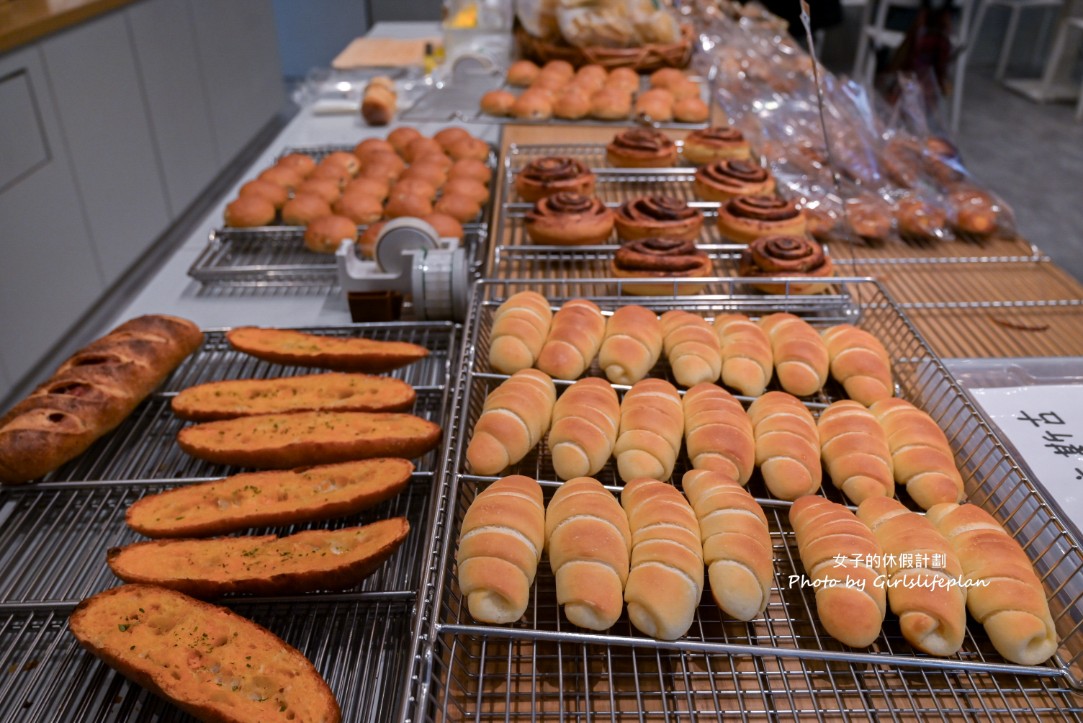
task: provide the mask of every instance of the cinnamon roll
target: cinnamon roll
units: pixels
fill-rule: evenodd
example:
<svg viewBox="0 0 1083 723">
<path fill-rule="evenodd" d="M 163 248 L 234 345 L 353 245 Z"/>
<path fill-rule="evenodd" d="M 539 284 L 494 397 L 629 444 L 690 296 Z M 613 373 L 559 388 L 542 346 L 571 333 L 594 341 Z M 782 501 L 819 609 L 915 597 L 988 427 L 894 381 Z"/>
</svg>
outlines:
<svg viewBox="0 0 1083 723">
<path fill-rule="evenodd" d="M 778 235 L 762 237 L 754 240 L 742 252 L 739 262 L 740 276 L 753 277 L 775 276 L 780 277 L 808 277 L 812 279 L 820 279 L 833 275 L 833 265 L 830 258 L 825 255 L 823 248 L 817 241 L 806 236 Z M 827 287 L 827 282 L 811 280 L 807 282 L 769 283 L 751 283 L 752 287 L 768 293 L 812 294 L 822 291 Z"/>
<path fill-rule="evenodd" d="M 677 156 L 677 147 L 673 140 L 661 132 L 650 128 L 636 128 L 617 133 L 606 148 L 606 157 L 610 165 L 617 167 L 642 168 L 672 166 Z"/>
<path fill-rule="evenodd" d="M 522 199 L 531 202 L 564 191 L 577 192 L 586 195 L 593 195 L 595 184 L 595 175 L 581 162 L 573 158 L 565 157 L 544 157 L 533 161 L 520 170 L 515 179 L 515 188 Z"/>
<path fill-rule="evenodd" d="M 698 236 L 703 224 L 703 214 L 697 209 L 691 208 L 683 200 L 667 196 L 642 196 L 625 202 L 616 210 L 615 223 L 618 235 L 621 240 L 632 240 L 663 236 L 669 238 L 692 240 Z"/>
<path fill-rule="evenodd" d="M 729 159 L 746 159 L 751 157 L 750 144 L 741 132 L 735 128 L 728 126 L 716 126 L 694 131 L 687 135 L 684 142 L 683 153 L 686 160 L 695 165 L 703 165 L 713 161 Z"/>
<path fill-rule="evenodd" d="M 693 186 L 697 196 L 706 200 L 724 202 L 738 196 L 771 194 L 775 189 L 775 179 L 769 171 L 750 159 L 727 159 L 712 162 L 699 168 L 695 174 Z"/>
<path fill-rule="evenodd" d="M 757 195 L 735 197 L 719 208 L 718 227 L 723 236 L 737 243 L 749 243 L 758 237 L 774 235 L 803 235 L 806 230 L 806 217 L 803 211 L 797 207 L 796 203 L 772 196 Z"/>
<path fill-rule="evenodd" d="M 527 235 L 534 243 L 549 245 L 586 245 L 603 243 L 611 234 L 614 224 L 614 213 L 599 199 L 573 192 L 562 192 L 538 200 L 525 216 L 524 227 Z"/>
<path fill-rule="evenodd" d="M 699 293 L 706 284 L 673 284 L 674 279 L 706 277 L 712 274 L 712 263 L 706 253 L 698 249 L 692 240 L 654 237 L 635 240 L 622 245 L 617 251 L 611 263 L 611 272 L 615 277 L 623 279 L 659 279 L 659 284 L 634 284 L 623 287 L 623 292 L 634 295 L 671 295 L 675 293 L 683 295 Z"/>
</svg>

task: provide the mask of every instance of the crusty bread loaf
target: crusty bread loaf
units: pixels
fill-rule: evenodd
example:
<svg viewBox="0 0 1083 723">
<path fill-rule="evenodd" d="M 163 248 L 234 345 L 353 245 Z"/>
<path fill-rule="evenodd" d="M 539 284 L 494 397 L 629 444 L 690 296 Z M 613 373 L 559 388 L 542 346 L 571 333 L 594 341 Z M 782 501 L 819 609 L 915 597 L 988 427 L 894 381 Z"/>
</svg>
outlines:
<svg viewBox="0 0 1083 723">
<path fill-rule="evenodd" d="M 684 416 L 681 398 L 672 384 L 660 379 L 644 379 L 634 385 L 623 397 L 620 409 L 620 426 L 614 450 L 620 478 L 626 482 L 643 477 L 666 481 L 671 475 L 680 449 L 684 426 Z"/>
<path fill-rule="evenodd" d="M 741 484 L 747 484 L 755 465 L 755 442 L 752 424 L 742 405 L 728 392 L 712 383 L 700 383 L 687 390 L 683 398 L 685 442 L 688 456 L 694 468 L 724 472 Z"/>
<path fill-rule="evenodd" d="M 891 457 L 885 434 L 873 415 L 861 404 L 852 400 L 841 400 L 831 404 L 821 412 L 818 422 L 822 461 L 833 484 L 857 505 L 872 496 L 894 496 L 894 481 Z"/>
<path fill-rule="evenodd" d="M 837 640 L 852 647 L 865 647 L 871 645 L 879 635 L 886 612 L 886 590 L 876 582 L 884 573 L 882 565 L 883 553 L 871 531 L 848 508 L 816 495 L 808 495 L 795 500 L 788 516 L 794 531 L 801 561 L 808 580 L 814 584 L 817 614 L 826 632 Z"/>
<path fill-rule="evenodd" d="M 893 396 L 894 386 L 892 378 L 890 357 L 880 340 L 868 332 L 849 324 L 840 324 L 824 330 L 821 335 L 827 345 L 831 376 L 841 384 L 849 397 L 865 406 Z"/>
<path fill-rule="evenodd" d="M 318 590 L 342 590 L 355 587 L 388 559 L 406 538 L 410 526 L 405 518 L 397 517 L 363 526 L 331 530 L 307 530 L 283 537 L 273 535 L 144 541 L 108 550 L 107 561 L 115 575 L 126 582 L 160 585 L 198 597 L 208 599 L 232 593 L 271 595 L 296 594 Z"/>
<path fill-rule="evenodd" d="M 82 646 L 139 685 L 168 700 L 203 721 L 246 723 L 253 721 L 306 721 L 336 723 L 341 719 L 338 703 L 315 667 L 300 652 L 264 628 L 229 610 L 159 586 L 132 584 L 109 589 L 81 602 L 68 620 L 70 629 Z"/>
<path fill-rule="evenodd" d="M 429 352 L 425 347 L 412 343 L 397 341 L 382 341 L 360 337 L 339 337 L 307 333 L 293 330 L 250 327 L 237 327 L 226 333 L 227 340 L 235 349 L 264 360 L 285 365 L 312 367 L 348 372 L 382 373 L 408 365 L 428 356 Z"/>
<path fill-rule="evenodd" d="M 674 377 L 678 384 L 685 387 L 690 387 L 703 382 L 713 383 L 719 379 L 721 372 L 722 358 L 718 338 L 712 327 L 701 316 L 682 310 L 672 310 L 663 313 L 660 320 L 663 332 L 664 349 Z"/>
<path fill-rule="evenodd" d="M 968 585 L 966 603 L 970 614 L 981 623 L 997 651 L 1008 661 L 1028 665 L 1039 665 L 1057 652 L 1058 638 L 1043 585 L 1024 550 L 991 515 L 973 504 L 944 503 L 933 506 L 926 515 L 951 544 L 961 563 L 964 582 Z"/>
<path fill-rule="evenodd" d="M 466 451 L 466 460 L 472 473 L 480 475 L 493 475 L 522 460 L 538 443 L 549 428 L 556 396 L 555 386 L 550 376 L 533 369 L 524 369 L 513 374 L 487 396 Z"/>
<path fill-rule="evenodd" d="M 646 377 L 657 362 L 663 350 L 663 336 L 661 323 L 653 311 L 637 305 L 619 307 L 607 320 L 604 337 L 598 355 L 599 364 L 609 380 L 614 383 L 630 385 Z"/>
<path fill-rule="evenodd" d="M 621 491 L 621 504 L 627 516 L 632 541 L 630 567 L 624 593 L 630 623 L 648 636 L 664 640 L 675 640 L 685 634 L 690 628 L 703 591 L 704 566 L 699 525 L 691 506 L 674 486 L 657 480 L 640 479 L 629 482 Z"/>
<path fill-rule="evenodd" d="M 887 497 L 871 497 L 862 502 L 857 511 L 857 517 L 872 530 L 884 554 L 887 596 L 891 609 L 898 617 L 903 637 L 917 649 L 933 655 L 946 656 L 954 655 L 961 647 L 966 633 L 966 589 L 961 586 L 962 571 L 959 561 L 950 544 L 928 519 L 907 509 L 897 500 Z"/>
<path fill-rule="evenodd" d="M 591 365 L 600 347 L 605 330 L 605 319 L 597 305 L 587 299 L 574 299 L 565 303 L 555 314 L 546 339 L 535 363 L 536 368 L 556 379 L 573 380 L 579 378 Z"/>
<path fill-rule="evenodd" d="M 489 362 L 494 371 L 505 374 L 512 374 L 520 370 L 533 367 L 548 334 L 553 314 L 547 299 L 535 291 L 523 291 L 513 295 L 503 302 L 494 313 L 490 335 Z"/>
<path fill-rule="evenodd" d="M 311 375 L 266 379 L 247 379 L 212 382 L 183 389 L 171 402 L 173 411 L 179 418 L 192 421 L 206 421 L 258 414 L 321 410 L 379 412 L 405 411 L 413 407 L 416 396 L 413 387 L 402 380 L 384 376 L 338 373 L 323 373 Z"/>
<path fill-rule="evenodd" d="M 602 469 L 611 457 L 619 426 L 620 416 L 620 404 L 616 393 L 610 384 L 601 379 L 589 377 L 578 380 L 563 392 L 553 407 L 552 422 L 547 441 L 554 470 L 560 479 L 590 476 Z"/>
<path fill-rule="evenodd" d="M 829 373 L 829 356 L 825 342 L 809 323 L 791 313 L 779 312 L 761 318 L 759 323 L 770 339 L 776 374 L 783 390 L 798 396 L 813 395 L 823 387 Z"/>
<path fill-rule="evenodd" d="M 182 361 L 202 344 L 203 336 L 198 327 L 187 320 L 169 316 L 153 315 L 131 319 L 83 348 L 63 363 L 52 376 L 0 418 L 0 482 L 8 484 L 27 482 L 42 476 L 81 454 L 95 441 L 118 426 Z"/>
<path fill-rule="evenodd" d="M 799 400 L 784 392 L 771 391 L 756 399 L 747 411 L 752 424 L 755 442 L 756 461 L 768 491 L 780 499 L 793 500 L 803 495 L 812 494 L 820 488 L 822 480 L 819 437 L 816 421 L 808 410 Z"/>
<path fill-rule="evenodd" d="M 723 472 L 704 470 L 689 470 L 682 478 L 682 487 L 697 516 L 712 595 L 720 609 L 728 615 L 742 621 L 752 620 L 763 613 L 769 601 L 773 577 L 773 550 L 767 518 L 759 504 L 734 478 Z"/>
<path fill-rule="evenodd" d="M 283 469 L 376 457 L 401 457 L 410 459 L 419 457 L 434 448 L 440 440 L 441 428 L 432 422 L 413 415 L 397 413 L 327 412 L 300 412 L 289 414 L 270 414 L 209 422 L 185 427 L 177 435 L 178 444 L 183 451 L 197 458 L 216 463 L 266 469 Z"/>
<path fill-rule="evenodd" d="M 369 126 L 382 126 L 387 125 L 394 119 L 397 109 L 397 94 L 394 81 L 386 76 L 376 76 L 370 80 L 363 91 L 360 111 L 362 117 Z"/>
<path fill-rule="evenodd" d="M 722 359 L 721 379 L 723 384 L 747 396 L 759 396 L 763 394 L 773 374 L 774 364 L 770 340 L 765 331 L 743 314 L 734 313 L 716 316 L 713 325 L 719 339 Z"/>
<path fill-rule="evenodd" d="M 892 459 L 895 482 L 904 486 L 912 499 L 925 510 L 944 502 L 960 502 L 964 496 L 964 484 L 945 434 L 929 415 L 903 399 L 891 398 L 878 401 L 869 408 L 885 432 Z"/>
<path fill-rule="evenodd" d="M 631 543 L 631 534 L 625 513 L 615 497 L 593 478 L 583 477 L 567 481 L 555 492 L 546 509 L 545 517 L 546 545 L 551 568 L 555 577 L 558 604 L 562 605 L 569 621 L 581 627 L 597 631 L 609 629 L 617 620 L 623 609 L 623 594 L 629 571 Z"/>
<path fill-rule="evenodd" d="M 545 514 L 542 490 L 535 480 L 522 476 L 509 476 L 496 481 L 477 495 L 464 515 L 456 556 L 459 587 L 472 617 L 479 622 L 505 624 L 518 620 L 525 613 L 536 572 L 545 544 Z"/>
<path fill-rule="evenodd" d="M 395 458 L 375 458 L 294 470 L 246 473 L 204 483 L 182 486 L 140 498 L 128 507 L 125 518 L 129 527 L 143 535 L 154 538 L 195 537 L 224 534 L 249 528 L 298 524 L 351 515 L 374 506 L 400 493 L 410 481 L 414 466 L 409 460 Z"/>
</svg>

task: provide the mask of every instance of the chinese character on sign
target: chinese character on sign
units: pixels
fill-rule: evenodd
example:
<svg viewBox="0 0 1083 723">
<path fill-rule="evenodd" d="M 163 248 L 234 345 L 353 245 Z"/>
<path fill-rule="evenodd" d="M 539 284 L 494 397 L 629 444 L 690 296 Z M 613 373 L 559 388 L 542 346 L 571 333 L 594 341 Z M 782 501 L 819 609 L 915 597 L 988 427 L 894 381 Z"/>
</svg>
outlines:
<svg viewBox="0 0 1083 723">
<path fill-rule="evenodd" d="M 1055 425 L 1062 425 L 1066 422 L 1055 412 L 1046 412 L 1038 414 L 1037 418 L 1031 416 L 1026 412 L 1021 410 L 1016 418 L 1022 421 L 1026 421 L 1031 422 L 1033 426 L 1037 427 L 1042 424 Z"/>
</svg>

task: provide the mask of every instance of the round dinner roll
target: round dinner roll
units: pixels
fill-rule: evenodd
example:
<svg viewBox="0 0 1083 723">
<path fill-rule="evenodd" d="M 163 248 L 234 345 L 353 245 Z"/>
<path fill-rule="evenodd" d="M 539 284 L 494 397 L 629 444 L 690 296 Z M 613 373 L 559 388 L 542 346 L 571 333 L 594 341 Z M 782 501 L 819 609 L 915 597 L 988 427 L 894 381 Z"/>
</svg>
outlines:
<svg viewBox="0 0 1083 723">
<path fill-rule="evenodd" d="M 608 78 L 608 73 L 602 65 L 592 63 L 581 66 L 575 73 L 573 80 L 574 83 L 581 83 L 586 84 L 583 86 L 596 90 L 600 89 L 606 82 Z"/>
<path fill-rule="evenodd" d="M 321 161 L 319 165 L 325 165 L 329 164 L 340 165 L 348 171 L 351 176 L 356 176 L 360 168 L 360 163 L 358 158 L 353 152 L 339 151 L 333 151 L 325 156 Z"/>
<path fill-rule="evenodd" d="M 348 183 L 342 190 L 342 195 L 355 194 L 362 194 L 371 196 L 376 198 L 382 202 L 388 197 L 390 190 L 390 183 L 385 179 L 371 177 L 359 176 Z"/>
<path fill-rule="evenodd" d="M 498 117 L 505 117 L 509 115 L 517 97 L 509 91 L 496 89 L 486 92 L 481 98 L 479 104 L 481 111 L 486 114 Z"/>
<path fill-rule="evenodd" d="M 545 120 L 552 117 L 553 107 L 549 94 L 535 89 L 529 89 L 521 94 L 515 101 L 510 110 L 511 116 L 518 119 L 531 120 Z"/>
<path fill-rule="evenodd" d="M 316 177 L 304 180 L 297 188 L 297 194 L 312 193 L 321 197 L 329 203 L 333 203 L 338 199 L 342 192 L 342 190 L 337 182 L 333 179 Z"/>
<path fill-rule="evenodd" d="M 257 178 L 275 183 L 286 189 L 288 193 L 293 193 L 298 185 L 305 179 L 304 175 L 295 169 L 287 166 L 272 166 L 262 171 Z"/>
<path fill-rule="evenodd" d="M 306 177 L 316 168 L 317 164 L 316 160 L 311 156 L 307 154 L 298 152 L 292 152 L 281 157 L 276 161 L 275 165 L 292 169 L 302 175 L 302 177 Z"/>
<path fill-rule="evenodd" d="M 420 217 L 431 213 L 434 209 L 431 199 L 411 193 L 403 193 L 397 195 L 393 188 L 384 210 L 386 218 L 395 218 L 407 216 L 414 217 Z"/>
<path fill-rule="evenodd" d="M 465 158 L 454 162 L 447 174 L 447 180 L 451 180 L 457 178 L 469 178 L 488 185 L 492 177 L 492 169 L 483 161 L 476 159 Z"/>
<path fill-rule="evenodd" d="M 393 185 L 391 192 L 392 195 L 415 195 L 430 199 L 434 199 L 437 193 L 437 187 L 428 181 L 420 177 L 401 178 Z"/>
<path fill-rule="evenodd" d="M 627 67 L 618 67 L 609 71 L 606 79 L 605 86 L 624 90 L 629 93 L 637 91 L 640 85 L 640 77 L 635 71 Z"/>
<path fill-rule="evenodd" d="M 421 217 L 421 219 L 432 226 L 437 232 L 441 238 L 450 237 L 462 239 L 464 234 L 464 230 L 460 222 L 456 219 L 444 213 L 434 212 Z"/>
<path fill-rule="evenodd" d="M 289 198 L 289 194 L 287 190 L 280 185 L 264 179 L 257 178 L 247 182 L 240 187 L 238 194 L 239 196 L 252 195 L 256 195 L 266 199 L 272 203 L 276 209 L 280 208 Z"/>
<path fill-rule="evenodd" d="M 313 220 L 322 216 L 331 215 L 332 211 L 329 203 L 319 196 L 309 193 L 296 195 L 283 206 L 281 213 L 283 224 L 293 226 L 305 226 Z"/>
<path fill-rule="evenodd" d="M 564 60 L 557 59 L 546 62 L 541 68 L 540 75 L 551 74 L 567 79 L 571 79 L 575 74 L 575 69 L 570 62 Z"/>
<path fill-rule="evenodd" d="M 355 225 L 365 225 L 373 223 L 381 219 L 384 213 L 383 202 L 377 197 L 358 192 L 343 195 L 335 201 L 332 207 L 334 214 L 350 219 Z"/>
<path fill-rule="evenodd" d="M 428 157 L 424 157 L 421 161 L 411 164 L 403 173 L 399 178 L 399 182 L 406 180 L 417 180 L 422 181 L 430 185 L 435 189 L 441 188 L 448 179 L 448 173 L 440 166 L 436 164 L 427 162 Z"/>
<path fill-rule="evenodd" d="M 490 147 L 488 143 L 480 139 L 470 136 L 452 142 L 449 146 L 447 152 L 448 156 L 454 161 L 470 158 L 483 161 L 489 159 Z"/>
<path fill-rule="evenodd" d="M 589 114 L 591 107 L 591 93 L 587 88 L 571 85 L 564 89 L 557 97 L 553 103 L 553 115 L 558 118 L 568 120 L 576 120 L 584 118 Z"/>
<path fill-rule="evenodd" d="M 423 152 L 415 157 L 411 165 L 435 165 L 446 171 L 450 168 L 454 161 L 442 151 L 440 152 Z"/>
<path fill-rule="evenodd" d="M 474 198 L 460 194 L 450 194 L 446 193 L 433 205 L 433 210 L 449 215 L 463 223 L 474 220 L 479 214 L 481 210 L 481 204 Z"/>
<path fill-rule="evenodd" d="M 511 64 L 506 75 L 506 82 L 510 85 L 520 87 L 527 87 L 537 78 L 540 73 L 540 69 L 534 62 L 527 60 L 520 60 Z"/>
<path fill-rule="evenodd" d="M 406 148 L 403 157 L 408 162 L 412 162 L 416 159 L 429 153 L 440 154 L 444 154 L 444 149 L 438 142 L 431 138 L 423 137 L 418 137 L 409 143 Z"/>
<path fill-rule="evenodd" d="M 366 154 L 363 160 L 359 176 L 381 179 L 390 183 L 398 179 L 406 168 L 405 164 L 397 154 L 378 153 Z"/>
<path fill-rule="evenodd" d="M 489 200 L 490 194 L 488 189 L 484 184 L 472 179 L 461 178 L 449 180 L 444 188 L 444 194 L 459 195 L 463 195 L 476 200 L 479 204 L 483 205 Z"/>
<path fill-rule="evenodd" d="M 410 126 L 402 126 L 390 131 L 386 140 L 398 155 L 405 157 L 407 145 L 418 138 L 423 136 L 417 129 Z"/>
<path fill-rule="evenodd" d="M 465 138 L 472 138 L 473 136 L 463 128 L 454 126 L 444 128 L 437 132 L 433 136 L 433 140 L 437 141 L 446 152 L 448 148 L 452 143 Z"/>
<path fill-rule="evenodd" d="M 357 241 L 357 227 L 351 219 L 336 215 L 327 215 L 313 220 L 305 230 L 304 239 L 305 248 L 318 253 L 334 254 L 343 240 Z"/>
<path fill-rule="evenodd" d="M 338 184 L 340 188 L 344 187 L 347 182 L 353 178 L 352 174 L 343 165 L 333 164 L 321 164 L 309 175 L 308 179 L 327 179 L 332 180 Z"/>
<path fill-rule="evenodd" d="M 274 222 L 276 210 L 272 202 L 261 196 L 253 194 L 241 195 L 226 206 L 224 212 L 224 221 L 227 226 L 241 228 L 267 226 Z"/>
<path fill-rule="evenodd" d="M 677 100 L 673 105 L 673 116 L 678 122 L 699 123 L 707 121 L 710 115 L 710 110 L 707 104 L 697 96 Z"/>
<path fill-rule="evenodd" d="M 636 116 L 654 122 L 667 122 L 673 119 L 673 109 L 674 101 L 672 93 L 663 88 L 653 88 L 637 96 L 633 109 Z"/>
<path fill-rule="evenodd" d="M 539 78 L 526 90 L 534 92 L 544 92 L 551 100 L 560 92 L 570 85 L 571 81 L 555 74 L 547 74 L 539 76 Z"/>
<path fill-rule="evenodd" d="M 370 152 L 386 152 L 397 153 L 396 149 L 391 143 L 386 140 L 378 138 L 367 138 L 358 143 L 353 150 L 354 156 L 361 157 Z"/>
<path fill-rule="evenodd" d="M 667 88 L 685 81 L 687 78 L 682 71 L 676 68 L 666 67 L 655 71 L 649 77 L 650 84 L 652 88 Z"/>
<path fill-rule="evenodd" d="M 632 94 L 625 90 L 607 86 L 592 96 L 590 114 L 592 118 L 602 120 L 619 120 L 628 118 L 632 109 Z"/>
</svg>

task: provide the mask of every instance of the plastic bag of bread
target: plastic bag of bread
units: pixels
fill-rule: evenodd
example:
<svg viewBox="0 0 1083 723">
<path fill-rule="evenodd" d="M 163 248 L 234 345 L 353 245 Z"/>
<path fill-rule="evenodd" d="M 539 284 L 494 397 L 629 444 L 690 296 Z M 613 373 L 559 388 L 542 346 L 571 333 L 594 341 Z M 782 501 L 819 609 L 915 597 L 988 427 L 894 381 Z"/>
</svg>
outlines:
<svg viewBox="0 0 1083 723">
<path fill-rule="evenodd" d="M 546 40 L 557 40 L 560 36 L 560 30 L 556 16 L 557 0 L 515 0 L 515 11 L 516 17 L 524 29 L 532 36 Z"/>
<path fill-rule="evenodd" d="M 655 43 L 672 43 L 680 40 L 680 29 L 676 20 L 668 11 L 658 8 L 649 0 L 559 0 L 556 15 L 561 34 L 568 43 L 578 47 L 593 47 L 626 48 Z"/>
</svg>

